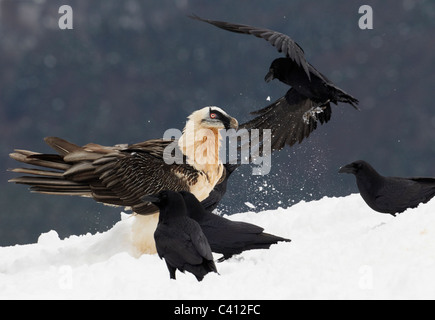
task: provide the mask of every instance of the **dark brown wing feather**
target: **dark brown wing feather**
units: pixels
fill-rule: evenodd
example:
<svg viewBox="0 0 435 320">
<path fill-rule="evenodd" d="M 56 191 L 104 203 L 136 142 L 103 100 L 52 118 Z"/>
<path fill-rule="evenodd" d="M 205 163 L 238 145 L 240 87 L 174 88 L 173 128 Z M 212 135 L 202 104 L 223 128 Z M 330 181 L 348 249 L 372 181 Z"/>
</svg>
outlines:
<svg viewBox="0 0 435 320">
<path fill-rule="evenodd" d="M 95 144 L 89 144 L 83 147 L 78 146 L 59 138 L 51 137 L 44 140 L 60 154 L 42 154 L 24 150 L 17 150 L 9 156 L 18 161 L 35 166 L 37 168 L 16 168 L 11 171 L 27 175 L 11 179 L 10 182 L 29 185 L 34 192 L 63 195 L 75 195 L 92 197 L 97 201 L 107 204 L 132 207 L 133 211 L 139 214 L 148 214 L 156 212 L 157 208 L 150 203 L 141 201 L 142 197 L 149 194 L 154 194 L 166 189 L 177 191 L 188 190 L 197 180 L 199 172 L 187 164 L 166 164 L 163 158 L 163 150 L 173 141 L 166 141 L 161 139 L 151 140 L 128 146 L 122 145 L 107 147 Z"/>
<path fill-rule="evenodd" d="M 164 162 L 162 157 L 157 157 L 147 152 L 136 148 L 132 153 L 130 150 L 123 151 L 120 156 L 95 170 L 102 184 L 108 189 L 116 195 L 115 201 L 121 200 L 122 205 L 127 205 L 132 207 L 133 211 L 140 214 L 146 214 L 154 212 L 158 209 L 151 204 L 140 200 L 146 195 L 155 194 L 163 190 L 169 190 L 178 191 L 190 189 L 189 185 L 194 184 L 199 173 L 189 165 L 169 165 Z M 94 190 L 94 198 L 99 199 L 99 194 L 98 190 Z"/>
</svg>

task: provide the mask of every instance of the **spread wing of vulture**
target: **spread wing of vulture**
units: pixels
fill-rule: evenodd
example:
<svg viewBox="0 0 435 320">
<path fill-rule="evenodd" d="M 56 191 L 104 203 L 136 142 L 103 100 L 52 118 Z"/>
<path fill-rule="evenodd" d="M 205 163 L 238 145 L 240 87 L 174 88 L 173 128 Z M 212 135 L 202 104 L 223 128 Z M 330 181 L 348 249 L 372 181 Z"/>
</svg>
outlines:
<svg viewBox="0 0 435 320">
<path fill-rule="evenodd" d="M 166 141 L 162 139 L 150 140 L 130 145 L 117 145 L 109 147 L 91 143 L 82 147 L 59 138 L 49 137 L 45 139 L 46 143 L 55 150 L 58 154 L 45 154 L 24 150 L 16 150 L 9 157 L 33 167 L 11 169 L 12 171 L 26 175 L 11 179 L 10 182 L 29 185 L 31 190 L 39 193 L 61 195 L 74 195 L 90 197 L 103 204 L 131 207 L 136 214 L 146 215 L 158 212 L 158 208 L 149 202 L 144 202 L 140 200 L 146 195 L 155 194 L 163 190 L 190 191 L 201 199 L 205 199 L 214 186 L 221 178 L 223 172 L 223 165 L 216 160 L 213 165 L 204 166 L 204 159 L 188 159 L 187 154 L 195 154 L 195 149 L 202 144 L 203 137 L 191 132 L 189 128 L 205 128 L 217 136 L 215 141 L 219 142 L 219 129 L 237 128 L 237 121 L 218 107 L 207 107 L 195 112 L 190 116 L 183 134 L 179 141 Z M 164 158 L 164 150 L 173 143 L 183 155 L 184 161 L 180 164 L 175 163 L 167 164 Z M 195 140 L 185 142 L 185 137 Z"/>
<path fill-rule="evenodd" d="M 89 197 L 106 204 L 131 207 L 134 212 L 141 214 L 149 214 L 158 210 L 150 203 L 141 203 L 140 199 L 145 195 L 152 193 L 164 186 L 174 190 L 182 190 L 189 189 L 189 185 L 197 182 L 200 173 L 191 166 L 186 164 L 176 165 L 167 165 L 163 160 L 163 151 L 172 141 L 151 140 L 133 145 L 123 146 L 107 147 L 95 144 L 91 144 L 81 147 L 59 138 L 49 137 L 44 141 L 59 153 L 57 154 L 43 154 L 22 150 L 17 150 L 9 156 L 15 160 L 39 167 L 35 169 L 21 168 L 12 169 L 14 172 L 26 174 L 26 176 L 11 179 L 10 182 L 29 185 L 32 191 L 40 193 L 60 195 L 75 195 Z M 181 180 L 178 175 L 184 176 Z"/>
</svg>

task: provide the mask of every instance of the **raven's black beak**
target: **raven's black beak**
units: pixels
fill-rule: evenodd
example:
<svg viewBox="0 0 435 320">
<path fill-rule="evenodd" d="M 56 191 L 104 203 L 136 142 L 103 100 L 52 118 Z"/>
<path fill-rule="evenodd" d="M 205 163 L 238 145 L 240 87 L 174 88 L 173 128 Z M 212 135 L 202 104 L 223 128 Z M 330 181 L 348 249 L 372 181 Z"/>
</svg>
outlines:
<svg viewBox="0 0 435 320">
<path fill-rule="evenodd" d="M 341 173 L 346 173 L 353 174 L 355 173 L 355 169 L 353 165 L 351 164 L 344 166 L 340 168 L 338 172 Z"/>
<path fill-rule="evenodd" d="M 268 73 L 266 75 L 264 79 L 267 83 L 274 79 L 274 76 L 273 69 L 270 69 Z"/>
<path fill-rule="evenodd" d="M 157 196 L 151 195 L 147 195 L 143 197 L 142 200 L 143 201 L 145 202 L 158 203 L 160 202 L 160 200 Z"/>
</svg>

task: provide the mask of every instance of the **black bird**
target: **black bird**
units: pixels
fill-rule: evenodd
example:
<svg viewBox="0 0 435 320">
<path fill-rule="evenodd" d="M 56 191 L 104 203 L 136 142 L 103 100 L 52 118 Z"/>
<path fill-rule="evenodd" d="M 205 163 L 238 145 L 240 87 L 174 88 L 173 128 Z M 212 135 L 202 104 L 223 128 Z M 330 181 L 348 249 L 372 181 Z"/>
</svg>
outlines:
<svg viewBox="0 0 435 320">
<path fill-rule="evenodd" d="M 160 212 L 158 225 L 155 231 L 154 236 L 157 252 L 160 258 L 165 260 L 170 274 L 170 279 L 176 279 L 175 273 L 177 269 L 182 272 L 187 271 L 193 274 L 200 282 L 208 272 L 217 272 L 210 246 L 198 223 L 187 216 L 186 207 L 182 196 L 177 192 L 165 190 L 154 196 L 145 196 L 142 200 L 151 202 L 159 208 Z"/>
<path fill-rule="evenodd" d="M 340 102 L 347 103 L 357 109 L 358 100 L 338 87 L 306 61 L 303 49 L 287 35 L 272 30 L 227 22 L 204 19 L 194 15 L 189 17 L 208 23 L 225 30 L 237 33 L 250 34 L 266 40 L 280 51 L 285 54 L 285 57 L 275 59 L 271 64 L 268 72 L 265 77 L 266 82 L 277 79 L 291 87 L 285 95 L 263 109 L 253 112 L 257 117 L 244 124 L 241 128 L 271 129 L 272 137 L 272 150 L 281 150 L 286 144 L 291 146 L 309 136 L 317 127 L 317 122 L 326 123 L 331 119 L 331 110 L 330 103 L 336 104 Z"/>
<path fill-rule="evenodd" d="M 183 196 L 187 211 L 188 216 L 198 222 L 208 241 L 213 252 L 223 254 L 219 261 L 223 261 L 235 255 L 247 250 L 258 249 L 268 249 L 271 245 L 281 241 L 290 242 L 291 240 L 265 233 L 263 228 L 250 223 L 234 221 L 230 220 L 206 210 L 192 193 L 184 191 L 179 192 Z"/>
<path fill-rule="evenodd" d="M 392 177 L 385 177 L 381 175 L 367 162 L 360 160 L 349 164 L 340 168 L 339 173 L 350 173 L 355 175 L 358 188 L 362 197 L 369 206 L 374 210 L 382 213 L 386 213 L 394 215 L 402 212 L 409 208 L 415 208 L 421 203 L 426 203 L 435 196 L 435 178 L 430 178 L 418 177 L 414 178 Z"/>
<path fill-rule="evenodd" d="M 224 164 L 224 173 L 222 174 L 223 178 L 219 183 L 215 185 L 214 189 L 210 192 L 208 197 L 200 202 L 205 210 L 211 212 L 216 208 L 221 200 L 225 194 L 227 190 L 228 179 L 234 171 L 236 169 L 241 165 L 239 164 Z"/>
</svg>

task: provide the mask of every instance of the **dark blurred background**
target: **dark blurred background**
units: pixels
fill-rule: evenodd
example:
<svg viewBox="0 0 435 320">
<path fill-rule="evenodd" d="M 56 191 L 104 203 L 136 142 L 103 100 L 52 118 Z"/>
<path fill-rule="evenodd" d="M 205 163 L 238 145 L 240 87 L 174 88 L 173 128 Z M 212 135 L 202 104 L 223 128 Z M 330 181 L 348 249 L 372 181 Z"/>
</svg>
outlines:
<svg viewBox="0 0 435 320">
<path fill-rule="evenodd" d="M 186 118 L 192 111 L 208 105 L 218 105 L 242 122 L 250 119 L 249 112 L 266 106 L 268 96 L 275 101 L 288 89 L 277 81 L 267 84 L 263 80 L 271 61 L 280 55 L 265 41 L 250 36 L 233 34 L 187 18 L 188 14 L 270 28 L 288 34 L 304 48 L 308 60 L 340 87 L 360 100 L 360 113 L 347 105 L 334 106 L 332 120 L 319 128 L 300 145 L 273 154 L 271 174 L 263 177 L 251 176 L 251 166 L 241 168 L 232 176 L 228 192 L 219 210 L 227 214 L 251 210 L 244 202 L 251 202 L 257 211 L 290 206 L 302 200 L 308 201 L 328 196 L 343 196 L 357 191 L 353 176 L 336 174 L 340 166 L 358 159 L 366 159 L 385 175 L 418 176 L 434 176 L 435 134 L 434 90 L 435 78 L 435 1 L 429 0 L 347 1 L 280 0 L 274 1 L 252 0 L 161 0 L 157 1 L 81 0 L 0 0 L 0 246 L 35 242 L 41 233 L 54 229 L 62 237 L 107 230 L 118 220 L 122 209 L 104 206 L 90 199 L 32 194 L 25 186 L 6 183 L 15 174 L 5 171 L 18 165 L 7 156 L 15 148 L 44 152 L 53 152 L 42 140 L 47 136 L 59 136 L 80 145 L 92 142 L 107 145 L 136 142 L 160 137 L 167 128 L 183 128 Z M 365 4 L 371 5 L 374 13 L 374 30 L 362 30 L 358 28 L 359 7 Z M 65 3 L 73 8 L 73 30 L 59 30 L 59 7 Z"/>
</svg>

